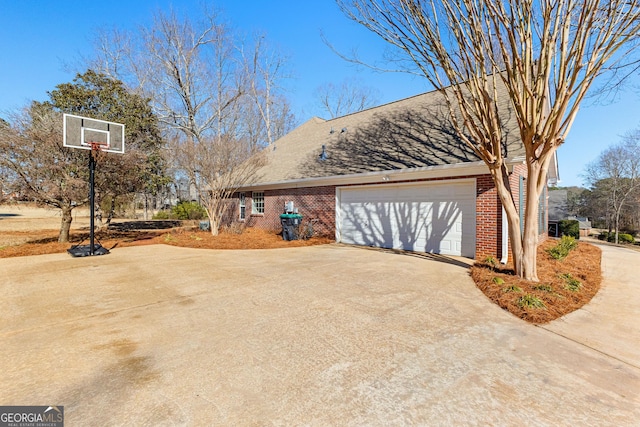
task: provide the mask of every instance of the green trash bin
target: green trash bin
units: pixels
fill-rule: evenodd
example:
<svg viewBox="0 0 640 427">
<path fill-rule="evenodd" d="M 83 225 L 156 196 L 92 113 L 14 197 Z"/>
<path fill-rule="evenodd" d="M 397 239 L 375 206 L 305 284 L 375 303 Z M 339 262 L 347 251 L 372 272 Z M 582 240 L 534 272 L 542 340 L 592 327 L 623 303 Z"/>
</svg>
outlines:
<svg viewBox="0 0 640 427">
<path fill-rule="evenodd" d="M 287 240 L 288 241 L 293 240 L 297 240 L 298 238 L 297 230 L 300 223 L 301 225 L 302 215 L 298 214 L 280 214 L 283 240 Z"/>
</svg>

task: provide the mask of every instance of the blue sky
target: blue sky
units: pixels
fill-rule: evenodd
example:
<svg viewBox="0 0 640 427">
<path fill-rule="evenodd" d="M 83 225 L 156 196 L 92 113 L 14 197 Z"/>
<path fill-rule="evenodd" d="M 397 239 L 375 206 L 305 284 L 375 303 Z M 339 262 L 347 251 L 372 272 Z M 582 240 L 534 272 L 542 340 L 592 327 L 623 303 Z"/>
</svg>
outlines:
<svg viewBox="0 0 640 427">
<path fill-rule="evenodd" d="M 0 45 L 2 56 L 0 71 L 0 117 L 32 100 L 46 100 L 48 92 L 58 84 L 71 81 L 75 75 L 65 64 L 76 64 L 80 57 L 91 55 L 91 44 L 96 28 L 113 27 L 133 29 L 141 25 L 148 25 L 153 12 L 159 9 L 167 10 L 170 6 L 195 18 L 201 10 L 199 1 L 130 0 L 92 1 L 0 0 Z M 400 73 L 380 73 L 356 67 L 337 57 L 321 40 L 321 31 L 344 53 L 356 49 L 366 59 L 379 60 L 386 45 L 364 29 L 345 18 L 331 0 L 221 0 L 209 3 L 222 11 L 222 16 L 238 31 L 249 33 L 256 31 L 265 32 L 270 43 L 276 45 L 288 56 L 293 77 L 285 83 L 299 122 L 319 113 L 312 100 L 313 91 L 325 82 L 341 83 L 345 78 L 357 79 L 362 85 L 376 87 L 380 104 L 422 93 L 429 88 L 423 80 Z M 567 141 L 559 150 L 561 186 L 583 185 L 581 175 L 587 163 L 593 161 L 608 146 L 619 141 L 621 135 L 640 126 L 638 111 L 639 91 L 632 84 L 615 98 L 596 102 L 590 99 L 584 104 Z"/>
</svg>

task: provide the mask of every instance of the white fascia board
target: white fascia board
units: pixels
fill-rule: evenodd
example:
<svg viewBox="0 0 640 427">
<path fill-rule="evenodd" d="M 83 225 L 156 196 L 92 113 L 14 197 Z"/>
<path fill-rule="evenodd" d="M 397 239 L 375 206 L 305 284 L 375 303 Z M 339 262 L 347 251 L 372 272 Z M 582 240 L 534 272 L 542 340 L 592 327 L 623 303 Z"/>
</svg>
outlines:
<svg viewBox="0 0 640 427">
<path fill-rule="evenodd" d="M 438 178 L 454 178 L 462 176 L 480 175 L 489 174 L 487 166 L 482 160 L 478 162 L 459 163 L 451 165 L 442 165 L 414 168 L 370 172 L 354 174 L 290 180 L 255 184 L 242 187 L 238 191 L 273 190 L 278 189 L 332 186 L 337 186 L 378 183 L 386 183 L 403 181 L 433 179 Z M 516 158 L 506 161 L 509 166 L 523 163 L 524 158 Z"/>
</svg>

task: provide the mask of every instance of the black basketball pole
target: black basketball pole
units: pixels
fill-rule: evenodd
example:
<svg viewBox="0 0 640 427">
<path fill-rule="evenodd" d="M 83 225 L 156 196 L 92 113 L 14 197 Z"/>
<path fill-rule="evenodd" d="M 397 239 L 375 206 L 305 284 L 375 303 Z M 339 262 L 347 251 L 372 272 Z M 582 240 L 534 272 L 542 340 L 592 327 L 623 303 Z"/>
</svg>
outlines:
<svg viewBox="0 0 640 427">
<path fill-rule="evenodd" d="M 94 233 L 95 211 L 95 181 L 94 183 L 95 167 L 96 161 L 94 155 L 93 149 L 91 149 L 89 155 L 90 186 L 90 191 L 89 195 L 90 199 L 90 242 L 89 255 L 92 256 L 94 255 L 94 244 L 95 238 Z"/>
</svg>

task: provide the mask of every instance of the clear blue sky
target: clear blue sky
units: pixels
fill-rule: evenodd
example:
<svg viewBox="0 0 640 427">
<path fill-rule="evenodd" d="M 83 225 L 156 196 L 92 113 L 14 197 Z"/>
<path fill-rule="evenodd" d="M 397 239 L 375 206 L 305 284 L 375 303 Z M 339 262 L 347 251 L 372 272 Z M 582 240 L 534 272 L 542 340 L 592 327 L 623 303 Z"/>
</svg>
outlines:
<svg viewBox="0 0 640 427">
<path fill-rule="evenodd" d="M 201 10 L 199 1 L 130 0 L 91 1 L 0 0 L 0 44 L 2 59 L 0 70 L 0 117 L 32 100 L 46 100 L 48 92 L 58 84 L 72 81 L 75 73 L 64 64 L 76 64 L 81 56 L 91 55 L 91 43 L 96 29 L 107 27 L 134 29 L 139 25 L 149 25 L 151 13 L 159 9 L 167 10 L 172 5 L 178 11 L 196 17 Z M 239 31 L 249 33 L 256 31 L 265 32 L 269 41 L 288 55 L 294 77 L 285 84 L 299 122 L 319 113 L 312 102 L 312 94 L 318 86 L 329 82 L 340 83 L 346 78 L 356 78 L 363 85 L 378 88 L 381 104 L 418 94 L 428 90 L 425 82 L 417 78 L 397 73 L 378 73 L 351 65 L 336 56 L 321 40 L 321 31 L 344 53 L 356 48 L 367 60 L 379 60 L 386 45 L 363 28 L 346 19 L 331 0 L 313 1 L 289 0 L 220 0 L 210 3 L 222 11 L 224 18 Z M 637 106 L 640 100 L 639 91 L 631 86 L 615 99 L 597 103 L 586 101 L 567 141 L 559 150 L 561 186 L 582 185 L 581 175 L 586 164 L 594 159 L 608 146 L 619 141 L 621 135 L 640 126 Z"/>
</svg>

